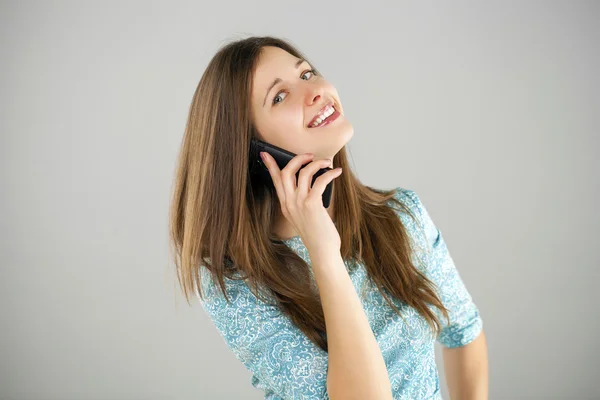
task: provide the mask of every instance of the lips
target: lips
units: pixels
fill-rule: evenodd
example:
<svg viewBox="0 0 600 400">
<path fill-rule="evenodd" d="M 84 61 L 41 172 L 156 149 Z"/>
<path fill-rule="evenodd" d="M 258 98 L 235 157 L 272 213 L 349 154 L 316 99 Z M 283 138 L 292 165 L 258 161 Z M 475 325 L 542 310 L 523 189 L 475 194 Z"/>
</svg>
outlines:
<svg viewBox="0 0 600 400">
<path fill-rule="evenodd" d="M 308 126 L 309 128 L 313 126 L 312 125 L 316 120 L 325 110 L 327 108 L 330 106 L 332 106 L 333 108 L 334 104 L 333 101 L 330 101 L 322 107 L 319 111 L 313 118 L 309 123 Z"/>
</svg>

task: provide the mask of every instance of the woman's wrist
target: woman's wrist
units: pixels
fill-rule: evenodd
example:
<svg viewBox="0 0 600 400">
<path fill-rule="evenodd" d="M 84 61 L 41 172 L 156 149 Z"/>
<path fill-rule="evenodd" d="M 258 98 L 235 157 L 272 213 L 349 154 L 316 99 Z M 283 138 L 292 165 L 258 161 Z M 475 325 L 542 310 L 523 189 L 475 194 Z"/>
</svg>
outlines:
<svg viewBox="0 0 600 400">
<path fill-rule="evenodd" d="M 309 249 L 307 247 L 313 269 L 318 268 L 333 268 L 329 266 L 336 265 L 343 265 L 343 259 L 341 253 L 337 248 L 333 250 L 328 248 L 324 249 L 317 248 Z"/>
</svg>

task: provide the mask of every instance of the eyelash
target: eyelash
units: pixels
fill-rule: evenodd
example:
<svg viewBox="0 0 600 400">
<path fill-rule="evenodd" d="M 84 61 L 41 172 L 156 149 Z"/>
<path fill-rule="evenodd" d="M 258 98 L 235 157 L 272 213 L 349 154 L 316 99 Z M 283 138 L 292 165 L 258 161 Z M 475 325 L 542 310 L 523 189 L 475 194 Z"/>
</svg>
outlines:
<svg viewBox="0 0 600 400">
<path fill-rule="evenodd" d="M 273 99 L 272 104 L 274 106 L 280 103 L 281 102 L 277 102 L 276 104 L 275 99 L 285 90 L 282 90 L 278 92 Z M 302 76 L 308 72 L 309 72 L 314 76 L 316 75 L 316 71 L 313 69 L 308 69 L 310 70 L 306 70 L 300 75 Z"/>
</svg>

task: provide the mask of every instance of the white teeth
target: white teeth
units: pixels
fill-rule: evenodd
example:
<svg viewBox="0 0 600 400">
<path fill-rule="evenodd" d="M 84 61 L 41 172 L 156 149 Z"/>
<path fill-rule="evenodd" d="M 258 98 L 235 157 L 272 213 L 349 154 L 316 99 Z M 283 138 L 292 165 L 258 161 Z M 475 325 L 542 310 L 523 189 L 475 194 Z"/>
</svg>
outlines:
<svg viewBox="0 0 600 400">
<path fill-rule="evenodd" d="M 332 106 L 329 106 L 315 121 L 311 126 L 311 127 L 315 127 L 322 123 L 326 118 L 333 114 L 335 110 L 334 109 Z"/>
</svg>

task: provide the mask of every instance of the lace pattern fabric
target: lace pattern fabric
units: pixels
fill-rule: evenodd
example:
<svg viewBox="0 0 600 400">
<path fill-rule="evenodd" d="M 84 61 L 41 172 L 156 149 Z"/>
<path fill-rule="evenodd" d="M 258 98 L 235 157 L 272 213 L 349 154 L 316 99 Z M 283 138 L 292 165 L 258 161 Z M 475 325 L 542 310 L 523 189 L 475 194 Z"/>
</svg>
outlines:
<svg viewBox="0 0 600 400">
<path fill-rule="evenodd" d="M 225 278 L 227 293 L 232 303 L 227 302 L 206 268 L 200 268 L 204 299 L 200 302 L 229 348 L 252 374 L 251 385 L 265 392 L 265 399 L 329 399 L 326 388 L 328 354 L 313 343 L 284 315 L 273 305 L 260 301 L 243 281 Z M 395 301 L 405 320 L 398 316 L 368 279 L 364 265 L 345 263 L 384 358 L 392 387 L 394 399 L 442 399 L 431 331 L 425 320 L 413 309 L 402 302 Z M 415 192 L 408 189 L 396 188 L 396 198 L 408 206 L 418 219 L 418 225 L 404 213 L 398 214 L 409 233 L 423 251 L 414 252 L 416 264 L 421 265 L 427 277 L 436 284 L 441 300 L 449 311 L 450 323 L 438 312 L 443 328 L 436 340 L 448 348 L 463 346 L 474 340 L 482 330 L 482 319 L 456 268 L 439 229 L 435 225 Z M 307 250 L 299 236 L 283 241 L 310 265 L 310 260 Z"/>
</svg>

